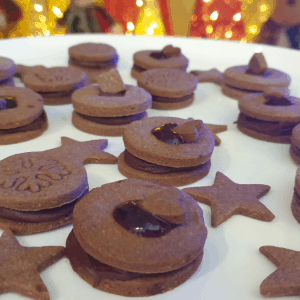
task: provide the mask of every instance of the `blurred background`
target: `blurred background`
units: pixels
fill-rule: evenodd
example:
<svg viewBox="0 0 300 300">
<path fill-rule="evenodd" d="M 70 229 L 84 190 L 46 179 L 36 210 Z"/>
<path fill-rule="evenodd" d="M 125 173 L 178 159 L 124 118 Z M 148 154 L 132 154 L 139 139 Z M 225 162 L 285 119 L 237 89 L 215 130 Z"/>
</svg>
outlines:
<svg viewBox="0 0 300 300">
<path fill-rule="evenodd" d="M 132 35 L 165 36 L 163 35 L 184 36 L 195 38 L 206 38 L 232 40 L 240 41 L 241 43 L 256 42 L 299 49 L 300 7 L 300 0 L 70 0 L 0 0 L 0 38 L 32 37 L 39 36 L 62 35 L 67 33 L 86 32 L 101 32 Z"/>
</svg>

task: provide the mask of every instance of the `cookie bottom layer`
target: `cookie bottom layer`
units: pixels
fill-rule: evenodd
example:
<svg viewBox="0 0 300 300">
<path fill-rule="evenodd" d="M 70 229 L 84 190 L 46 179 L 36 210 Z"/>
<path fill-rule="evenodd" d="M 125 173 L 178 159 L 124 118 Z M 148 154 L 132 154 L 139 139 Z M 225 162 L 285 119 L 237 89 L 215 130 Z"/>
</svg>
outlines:
<svg viewBox="0 0 300 300">
<path fill-rule="evenodd" d="M 87 133 L 103 136 L 122 136 L 125 129 L 128 124 L 124 125 L 109 125 L 96 123 L 82 117 L 77 113 L 73 110 L 72 118 L 72 122 L 75 127 L 80 130 Z M 141 119 L 144 119 L 148 117 L 147 113 L 145 113 L 144 117 Z"/>
<path fill-rule="evenodd" d="M 153 99 L 152 103 L 152 109 L 169 110 L 174 110 L 184 108 L 192 104 L 194 100 L 194 93 L 191 97 L 186 100 L 178 102 L 173 102 L 175 103 L 170 102 L 170 103 L 154 101 Z"/>
<path fill-rule="evenodd" d="M 125 163 L 124 156 L 124 152 L 122 152 L 118 158 L 118 168 L 121 174 L 128 178 L 137 178 L 150 180 L 154 180 L 176 186 L 181 186 L 193 183 L 205 177 L 209 172 L 211 166 L 210 162 L 203 167 L 198 167 L 200 168 L 190 171 L 184 171 L 174 172 L 166 174 L 155 174 L 149 173 L 132 168 Z"/>
<path fill-rule="evenodd" d="M 123 296 L 132 297 L 138 297 L 149 296 L 163 293 L 173 289 L 189 279 L 197 270 L 203 258 L 203 250 L 198 257 L 189 264 L 179 269 L 166 273 L 142 274 L 134 273 L 134 276 L 127 280 L 113 279 L 108 279 L 112 277 L 112 273 L 110 273 L 109 266 L 103 270 L 103 278 L 97 280 L 97 273 L 99 266 L 99 262 L 92 258 L 86 262 L 84 258 L 80 255 L 80 251 L 78 254 L 73 252 L 74 247 L 71 247 L 70 238 L 73 233 L 71 232 L 67 240 L 67 256 L 70 260 L 70 263 L 74 271 L 84 280 L 97 289 L 110 293 Z M 91 269 L 92 265 L 92 261 L 96 261 L 95 272 Z M 84 265 L 78 267 L 79 263 L 87 264 L 87 270 Z M 124 273 L 124 271 L 120 270 L 116 273 L 117 275 Z M 85 251 L 78 245 L 81 251 Z M 105 279 L 105 273 L 109 275 Z M 116 269 L 112 268 L 112 272 Z"/>
<path fill-rule="evenodd" d="M 296 198 L 297 197 L 294 192 L 292 201 L 291 206 L 292 213 L 294 217 L 300 225 L 300 206 L 297 201 Z"/>
<path fill-rule="evenodd" d="M 262 140 L 264 141 L 276 143 L 289 144 L 291 141 L 291 137 L 289 136 L 275 136 L 257 132 L 244 127 L 237 124 L 237 128 L 243 133 L 247 135 L 256 139 Z"/>
<path fill-rule="evenodd" d="M 233 99 L 239 100 L 245 96 L 250 94 L 253 93 L 259 93 L 255 91 L 249 91 L 232 87 L 224 83 L 223 82 L 221 89 L 222 93 L 226 96 Z"/>
<path fill-rule="evenodd" d="M 6 145 L 18 143 L 30 140 L 35 138 L 41 135 L 47 130 L 48 126 L 48 122 L 46 113 L 44 113 L 44 118 L 43 122 L 39 128 L 31 130 L 18 132 L 11 133 L 0 135 L 0 145 Z"/>
</svg>

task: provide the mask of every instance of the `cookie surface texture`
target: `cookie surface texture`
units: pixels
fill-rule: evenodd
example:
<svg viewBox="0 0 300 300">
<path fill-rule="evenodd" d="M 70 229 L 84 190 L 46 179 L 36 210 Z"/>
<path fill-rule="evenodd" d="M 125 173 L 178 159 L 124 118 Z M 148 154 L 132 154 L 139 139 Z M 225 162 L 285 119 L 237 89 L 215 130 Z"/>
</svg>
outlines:
<svg viewBox="0 0 300 300">
<path fill-rule="evenodd" d="M 267 194 L 270 189 L 270 186 L 259 184 L 236 184 L 223 174 L 221 172 L 217 172 L 213 186 L 205 187 L 194 187 L 182 189 L 187 193 L 193 197 L 197 201 L 211 206 L 211 223 L 212 227 L 217 227 L 234 215 L 239 214 L 263 221 L 273 221 L 274 215 L 262 204 L 257 200 Z"/>
<path fill-rule="evenodd" d="M 9 230 L 4 231 L 0 239 L 0 256 L 1 266 L 0 275 L 1 279 L 0 284 L 0 289 L 1 293 L 17 293 L 23 296 L 35 299 L 45 300 L 50 299 L 47 288 L 39 275 L 40 272 L 57 261 L 64 256 L 64 247 L 56 246 L 34 247 L 25 247 L 20 245 L 18 241 Z"/>
<path fill-rule="evenodd" d="M 76 206 L 74 212 L 74 233 L 83 250 L 99 262 L 129 273 L 139 273 L 129 280 L 108 279 L 102 278 L 96 282 L 95 278 L 87 280 L 98 289 L 126 296 L 144 296 L 162 293 L 175 287 L 190 277 L 196 270 L 202 258 L 204 245 L 207 235 L 207 231 L 203 221 L 202 211 L 194 200 L 185 193 L 172 186 L 157 182 L 135 179 L 128 179 L 104 185 L 89 192 Z M 116 217 L 116 208 L 122 207 L 132 201 L 148 201 L 147 208 L 154 211 L 158 203 L 153 196 L 162 193 L 167 197 L 169 189 L 172 198 L 175 192 L 179 205 L 183 207 L 184 218 L 169 231 L 160 236 L 151 237 L 138 235 L 132 232 L 118 223 Z M 161 210 L 167 212 L 171 199 L 165 203 L 162 197 L 161 202 Z M 78 268 L 79 275 L 85 279 L 89 278 L 87 273 Z M 151 201 L 155 202 L 151 208 Z"/>
</svg>

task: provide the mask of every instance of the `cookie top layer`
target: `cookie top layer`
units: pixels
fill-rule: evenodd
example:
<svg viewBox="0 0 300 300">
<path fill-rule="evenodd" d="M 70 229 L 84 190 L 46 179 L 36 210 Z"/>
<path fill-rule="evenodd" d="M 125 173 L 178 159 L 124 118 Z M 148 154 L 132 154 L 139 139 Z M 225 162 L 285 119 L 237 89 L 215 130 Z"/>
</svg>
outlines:
<svg viewBox="0 0 300 300">
<path fill-rule="evenodd" d="M 28 88 L 18 87 L 4 87 L 0 89 L 0 98 L 6 102 L 6 100 L 11 101 L 15 103 L 16 107 L 10 108 L 0 109 L 0 129 L 8 129 L 17 128 L 28 124 L 32 122 L 38 118 L 42 114 L 43 110 L 43 100 L 42 96 Z"/>
<path fill-rule="evenodd" d="M 26 87 L 27 87 L 37 92 L 52 92 L 69 91 L 78 87 L 82 87 L 86 83 L 87 79 L 87 75 L 83 71 L 66 67 L 54 67 L 52 68 L 34 68 L 29 72 L 25 73 L 22 79 Z"/>
<path fill-rule="evenodd" d="M 90 62 L 104 62 L 109 61 L 118 57 L 118 55 L 116 51 L 116 49 L 109 45 L 100 43 L 82 43 L 84 44 L 79 44 L 71 47 L 68 49 L 70 58 L 72 58 L 76 60 Z"/>
<path fill-rule="evenodd" d="M 187 58 L 182 54 L 164 59 L 157 59 L 150 56 L 153 53 L 158 53 L 161 51 L 151 50 L 146 50 L 144 51 L 140 51 L 135 53 L 133 57 L 134 63 L 138 66 L 145 69 L 155 69 L 162 68 L 175 69 L 179 69 L 186 70 L 187 67 L 189 62 Z"/>
<path fill-rule="evenodd" d="M 226 69 L 224 73 L 224 82 L 229 85 L 237 88 L 250 90 L 257 91 L 263 91 L 267 87 L 272 86 L 285 88 L 289 86 L 291 79 L 289 75 L 276 69 L 268 68 L 264 75 L 259 75 L 248 73 L 247 72 L 250 66 L 246 65 L 241 66 L 236 66 Z"/>
<path fill-rule="evenodd" d="M 289 122 L 289 123 L 300 122 L 300 99 L 295 97 L 289 96 L 285 97 L 295 105 L 286 105 L 288 106 L 280 105 L 276 106 L 270 105 L 265 105 L 270 100 L 265 97 L 263 93 L 259 93 L 255 94 L 251 93 L 251 94 L 244 96 L 239 102 L 239 108 L 241 112 L 253 118 L 266 121 Z"/>
<path fill-rule="evenodd" d="M 212 154 L 215 142 L 211 131 L 205 128 L 201 133 L 200 137 L 195 142 L 185 143 L 177 145 L 171 145 L 156 138 L 151 132 L 153 129 L 169 123 L 175 123 L 180 125 L 188 121 L 184 119 L 171 117 L 152 117 L 140 121 L 136 121 L 128 125 L 125 130 L 123 136 L 125 147 L 131 154 L 141 159 L 158 165 L 181 168 L 182 167 L 188 167 L 200 165 L 208 161 Z"/>
<path fill-rule="evenodd" d="M 142 87 L 151 94 L 157 96 L 175 98 L 180 98 L 187 95 L 192 94 L 196 90 L 198 81 L 197 77 L 191 74 L 181 70 L 175 69 L 155 69 L 151 70 L 148 70 L 142 73 L 138 80 L 138 86 Z"/>
<path fill-rule="evenodd" d="M 13 60 L 4 57 L 0 57 L 0 81 L 7 79 L 11 77 L 15 74 L 16 70 L 16 66 Z"/>
<path fill-rule="evenodd" d="M 96 85 L 85 87 L 76 91 L 72 95 L 72 101 L 75 111 L 85 115 L 91 116 L 102 117 L 113 117 L 133 115 L 142 112 L 151 107 L 152 103 L 152 96 L 142 88 L 137 87 L 129 85 L 125 85 L 125 95 L 109 95 L 102 93 L 100 87 Z"/>
<path fill-rule="evenodd" d="M 129 179 L 103 185 L 101 188 L 94 189 L 90 192 L 75 206 L 73 223 L 75 234 L 80 244 L 85 251 L 96 259 L 104 263 L 127 271 L 143 273 L 157 273 L 166 272 L 177 269 L 188 264 L 200 254 L 203 249 L 207 234 L 207 230 L 204 223 L 201 209 L 193 199 L 185 193 L 180 190 L 180 202 L 185 208 L 185 217 L 183 223 L 173 229 L 161 237 L 143 237 L 132 233 L 115 221 L 113 214 L 116 207 L 128 201 L 145 199 L 150 196 L 166 189 L 179 191 L 175 187 L 165 184 L 152 181 L 137 179 Z"/>
</svg>

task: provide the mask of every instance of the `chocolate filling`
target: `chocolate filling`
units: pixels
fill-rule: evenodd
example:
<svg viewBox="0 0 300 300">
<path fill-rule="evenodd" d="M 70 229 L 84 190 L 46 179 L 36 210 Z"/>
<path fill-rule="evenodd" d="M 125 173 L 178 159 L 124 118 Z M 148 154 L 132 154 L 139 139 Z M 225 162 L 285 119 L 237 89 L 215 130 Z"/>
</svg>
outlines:
<svg viewBox="0 0 300 300">
<path fill-rule="evenodd" d="M 133 69 L 137 71 L 138 72 L 143 72 L 147 70 L 148 69 L 145 69 L 135 64 L 133 65 Z"/>
<path fill-rule="evenodd" d="M 271 73 L 267 71 L 260 74 L 258 74 L 254 73 L 251 69 L 247 69 L 245 73 L 248 74 L 261 77 L 268 77 L 270 74 Z"/>
<path fill-rule="evenodd" d="M 125 148 L 124 155 L 124 160 L 126 164 L 132 168 L 149 173 L 156 174 L 166 174 L 175 172 L 188 171 L 192 171 L 200 168 L 204 168 L 208 165 L 210 164 L 210 160 L 205 163 L 204 164 L 191 167 L 187 167 L 179 168 L 163 166 L 157 165 L 143 160 L 138 158 L 133 155 L 127 150 Z"/>
<path fill-rule="evenodd" d="M 293 144 L 291 144 L 291 148 L 294 153 L 300 157 L 300 149 Z"/>
<path fill-rule="evenodd" d="M 295 188 L 294 191 L 294 196 L 297 204 L 300 205 L 300 197 Z"/>
<path fill-rule="evenodd" d="M 299 122 L 298 123 L 286 122 L 274 122 L 261 120 L 253 118 L 242 113 L 240 113 L 238 117 L 238 119 L 235 123 L 242 127 L 255 131 L 259 133 L 267 134 L 273 136 L 290 136 L 292 132 L 292 130 Z"/>
<path fill-rule="evenodd" d="M 177 132 L 173 129 L 179 125 L 175 123 L 168 123 L 153 129 L 152 128 L 151 132 L 157 139 L 163 142 L 167 143 L 171 145 L 176 145 L 184 143 L 182 136 L 177 133 L 175 133 Z"/>
<path fill-rule="evenodd" d="M 97 117 L 84 115 L 77 112 L 81 117 L 88 120 L 99 124 L 110 125 L 124 125 L 129 124 L 134 121 L 143 119 L 145 117 L 146 113 L 147 112 L 144 112 L 134 115 L 118 117 Z"/>
<path fill-rule="evenodd" d="M 7 208 L 0 207 L 0 217 L 2 218 L 11 220 L 19 222 L 36 223 L 48 222 L 57 220 L 68 215 L 73 212 L 74 206 L 84 195 L 88 193 L 88 187 L 83 193 L 83 194 L 73 201 L 62 206 L 53 208 L 36 211 L 19 211 Z"/>
<path fill-rule="evenodd" d="M 192 97 L 195 94 L 193 93 L 179 98 L 175 98 L 163 97 L 152 95 L 152 101 L 154 101 L 164 103 L 176 103 L 185 101 Z"/>
<path fill-rule="evenodd" d="M 141 209 L 138 205 L 141 200 L 137 200 L 133 201 L 128 201 L 122 204 L 115 208 L 113 212 L 113 216 L 116 222 L 124 228 L 130 232 L 136 235 L 144 237 L 151 238 L 160 237 L 166 234 L 179 225 L 171 223 L 160 218 L 151 213 L 145 211 Z"/>
<path fill-rule="evenodd" d="M 43 112 L 40 117 L 39 117 L 31 123 L 21 127 L 9 129 L 0 129 L 0 136 L 3 135 L 17 133 L 30 131 L 37 130 L 41 128 L 46 124 L 47 120 L 46 114 L 44 110 Z"/>
<path fill-rule="evenodd" d="M 285 97 L 281 98 L 276 98 L 270 97 L 272 98 L 269 98 L 267 102 L 263 103 L 266 105 L 273 106 L 289 106 L 294 105 L 294 103 L 290 101 Z"/>
<path fill-rule="evenodd" d="M 225 84 L 226 86 L 233 89 L 238 90 L 242 92 L 253 93 L 261 93 L 261 91 L 256 91 L 244 89 L 239 88 L 232 86 L 228 84 Z"/>
<path fill-rule="evenodd" d="M 156 52 L 152 52 L 150 55 L 150 57 L 151 57 L 158 60 L 163 60 L 168 59 L 172 56 L 170 56 L 160 51 Z"/>
<path fill-rule="evenodd" d="M 11 109 L 17 107 L 17 103 L 13 97 L 4 97 L 0 98 L 0 110 L 9 109 Z"/>
<path fill-rule="evenodd" d="M 96 62 L 90 62 L 77 60 L 73 58 L 69 58 L 69 63 L 80 66 L 84 67 L 93 68 L 103 68 L 116 67 L 118 60 L 118 56 L 117 56 L 112 59 L 108 61 Z"/>
</svg>

